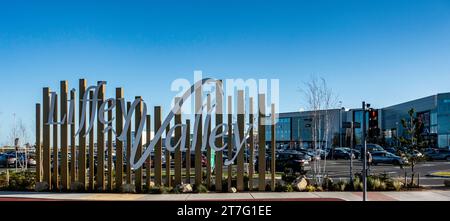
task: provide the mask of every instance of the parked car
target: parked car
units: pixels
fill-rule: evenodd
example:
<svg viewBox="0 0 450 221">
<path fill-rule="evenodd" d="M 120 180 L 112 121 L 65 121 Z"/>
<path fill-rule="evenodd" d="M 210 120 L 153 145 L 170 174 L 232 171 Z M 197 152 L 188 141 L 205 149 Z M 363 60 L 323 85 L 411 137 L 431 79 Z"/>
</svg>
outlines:
<svg viewBox="0 0 450 221">
<path fill-rule="evenodd" d="M 384 148 L 381 146 L 377 144 L 367 144 L 367 151 L 371 153 L 373 152 L 384 151 Z M 356 146 L 356 149 L 360 150 L 360 152 L 363 152 L 363 146 L 359 144 L 359 145 Z"/>
<path fill-rule="evenodd" d="M 372 157 L 372 165 L 376 165 L 381 163 L 385 164 L 402 165 L 406 164 L 408 163 L 407 159 L 401 158 L 401 157 L 394 154 L 390 153 L 386 151 L 377 151 L 371 153 Z"/>
<path fill-rule="evenodd" d="M 392 147 L 388 147 L 390 148 L 386 148 L 385 150 L 390 153 L 395 154 L 397 153 L 397 149 Z"/>
<path fill-rule="evenodd" d="M 353 153 L 353 155 L 349 152 L 342 148 L 335 148 L 335 149 L 331 151 L 328 155 L 328 158 L 331 159 L 343 159 L 347 160 L 353 158 L 354 160 L 355 156 Z"/>
<path fill-rule="evenodd" d="M 425 157 L 430 160 L 445 160 L 450 161 L 450 150 L 444 149 L 432 149 L 430 150 L 426 150 L 428 151 L 424 152 Z"/>
<path fill-rule="evenodd" d="M 276 166 L 275 168 L 276 172 L 285 172 L 302 173 L 306 173 L 306 171 L 305 166 L 309 165 L 309 161 L 310 157 L 298 151 L 292 150 L 288 151 L 286 151 L 278 153 L 277 152 L 276 159 Z M 266 157 L 266 166 L 270 168 L 271 157 L 270 155 Z M 255 170 L 258 171 L 259 161 L 258 157 L 256 157 L 257 159 L 255 166 Z"/>
<path fill-rule="evenodd" d="M 0 155 L 0 166 L 3 167 L 14 167 L 16 162 L 16 158 L 15 155 L 11 154 L 4 153 Z"/>
<path fill-rule="evenodd" d="M 361 152 L 359 150 L 355 149 L 353 149 L 353 152 L 351 148 L 347 147 L 341 147 L 341 148 L 350 153 L 353 153 L 355 159 L 356 157 L 356 159 L 360 158 Z"/>
</svg>

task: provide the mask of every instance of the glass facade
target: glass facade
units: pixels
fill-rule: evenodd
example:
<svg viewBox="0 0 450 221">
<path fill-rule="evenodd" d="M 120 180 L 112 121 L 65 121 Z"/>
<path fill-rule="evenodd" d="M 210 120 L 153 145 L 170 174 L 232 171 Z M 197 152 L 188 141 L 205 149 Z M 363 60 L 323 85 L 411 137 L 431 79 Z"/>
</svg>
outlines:
<svg viewBox="0 0 450 221">
<path fill-rule="evenodd" d="M 445 93 L 447 94 L 438 94 L 437 98 L 437 102 L 438 106 L 436 116 L 437 114 L 437 122 L 438 142 L 438 146 L 442 148 L 445 147 L 450 146 L 450 97 L 450 93 Z"/>
<path fill-rule="evenodd" d="M 284 141 L 289 142 L 291 139 L 291 118 L 279 118 L 275 128 L 276 132 L 276 141 Z M 267 126 L 266 129 L 266 140 L 269 141 L 272 139 L 271 136 L 271 126 Z"/>
</svg>

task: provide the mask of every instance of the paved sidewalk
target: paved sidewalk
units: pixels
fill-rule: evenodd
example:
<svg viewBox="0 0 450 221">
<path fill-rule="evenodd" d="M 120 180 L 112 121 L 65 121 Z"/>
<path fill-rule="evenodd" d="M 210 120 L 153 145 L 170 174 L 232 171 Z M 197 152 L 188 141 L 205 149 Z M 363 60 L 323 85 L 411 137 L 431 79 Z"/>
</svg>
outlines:
<svg viewBox="0 0 450 221">
<path fill-rule="evenodd" d="M 197 194 L 108 194 L 78 193 L 42 193 L 4 192 L 0 192 L 0 201 L 17 200 L 15 201 L 32 200 L 52 200 L 63 201 L 67 200 L 86 201 L 203 201 L 207 200 L 240 201 L 330 201 L 336 200 L 351 201 L 362 201 L 362 192 L 316 192 L 312 193 L 304 192 L 280 193 L 265 192 L 241 193 L 219 193 Z M 427 191 L 412 191 L 390 192 L 369 192 L 368 197 L 369 201 L 450 201 L 450 191 L 440 190 L 429 190 Z"/>
</svg>

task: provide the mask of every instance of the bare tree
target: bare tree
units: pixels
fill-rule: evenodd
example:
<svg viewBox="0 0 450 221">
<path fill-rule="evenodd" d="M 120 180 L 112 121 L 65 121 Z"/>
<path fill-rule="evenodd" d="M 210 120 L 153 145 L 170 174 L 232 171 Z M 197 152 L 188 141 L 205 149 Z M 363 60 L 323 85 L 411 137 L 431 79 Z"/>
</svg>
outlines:
<svg viewBox="0 0 450 221">
<path fill-rule="evenodd" d="M 306 102 L 308 110 L 312 112 L 311 135 L 312 147 L 316 156 L 320 156 L 325 149 L 329 149 L 331 144 L 330 144 L 329 140 L 331 136 L 331 123 L 333 119 L 328 110 L 336 107 L 338 98 L 334 93 L 331 88 L 329 88 L 324 78 L 319 78 L 316 76 L 312 76 L 309 81 L 304 83 L 306 88 L 303 92 Z M 326 156 L 323 161 L 318 158 L 314 161 L 312 167 L 313 179 L 317 185 L 321 185 L 324 177 L 326 174 Z"/>
<path fill-rule="evenodd" d="M 15 114 L 13 114 L 13 122 L 9 135 L 9 139 L 12 143 L 16 151 L 16 170 L 18 166 L 22 169 L 26 169 L 27 165 L 27 156 L 28 158 L 27 148 L 21 147 L 21 143 L 25 144 L 28 140 L 28 133 L 25 125 L 21 119 L 17 120 L 16 119 Z"/>
</svg>

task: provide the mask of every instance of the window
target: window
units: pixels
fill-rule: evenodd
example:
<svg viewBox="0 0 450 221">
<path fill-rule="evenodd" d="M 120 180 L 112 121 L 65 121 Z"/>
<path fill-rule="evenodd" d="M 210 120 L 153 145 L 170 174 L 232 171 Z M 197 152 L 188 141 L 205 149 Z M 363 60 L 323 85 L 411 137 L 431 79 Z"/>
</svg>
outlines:
<svg viewBox="0 0 450 221">
<path fill-rule="evenodd" d="M 438 138 L 438 145 L 441 149 L 442 148 L 449 146 L 449 138 L 447 134 L 443 134 L 445 135 L 439 135 Z"/>
</svg>

